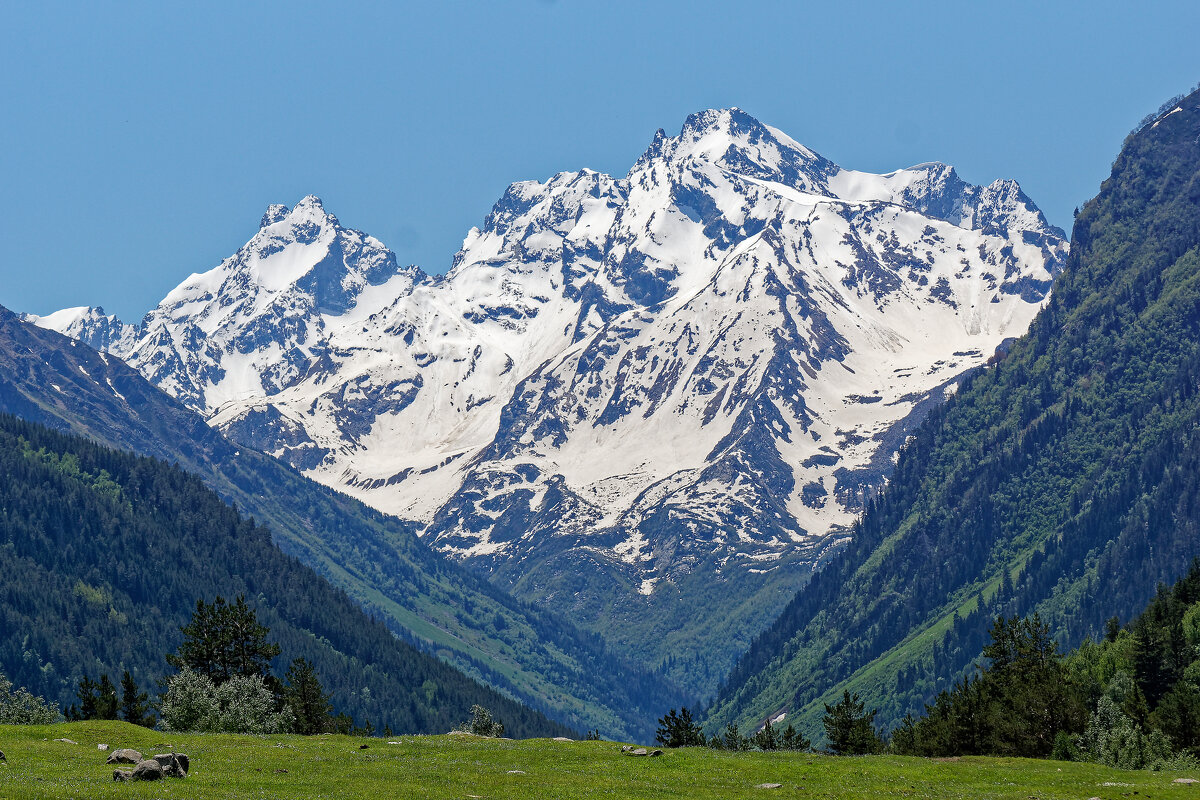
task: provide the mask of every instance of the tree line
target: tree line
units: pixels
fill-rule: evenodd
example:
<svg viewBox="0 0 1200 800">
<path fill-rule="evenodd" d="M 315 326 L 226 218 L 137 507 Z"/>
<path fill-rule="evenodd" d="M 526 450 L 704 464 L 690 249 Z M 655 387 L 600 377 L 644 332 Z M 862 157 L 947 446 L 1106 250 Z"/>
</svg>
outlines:
<svg viewBox="0 0 1200 800">
<path fill-rule="evenodd" d="M 75 707 L 80 714 L 88 696 L 100 701 L 105 714 L 111 713 L 112 684 L 121 702 L 126 670 L 133 686 L 150 687 L 171 668 L 164 655 L 178 652 L 199 600 L 208 608 L 217 605 L 213 597 L 238 598 L 269 631 L 281 654 L 271 658 L 271 670 L 286 683 L 286 674 L 297 657 L 310 664 L 335 708 L 361 728 L 371 725 L 403 732 L 443 733 L 461 721 L 475 704 L 494 710 L 514 736 L 571 735 L 571 730 L 471 679 L 450 666 L 397 639 L 381 622 L 366 615 L 348 596 L 275 546 L 267 529 L 246 518 L 179 467 L 117 451 L 5 415 L 0 417 L 0 561 L 0 673 L 57 709 Z"/>
</svg>

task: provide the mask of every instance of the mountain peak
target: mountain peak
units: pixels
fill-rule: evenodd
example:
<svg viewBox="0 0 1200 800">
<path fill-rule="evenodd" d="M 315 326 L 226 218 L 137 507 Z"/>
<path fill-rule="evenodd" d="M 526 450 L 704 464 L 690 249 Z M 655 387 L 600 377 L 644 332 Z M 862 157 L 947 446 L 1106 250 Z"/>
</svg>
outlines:
<svg viewBox="0 0 1200 800">
<path fill-rule="evenodd" d="M 262 217 L 260 223 L 260 229 L 264 228 L 281 221 L 286 218 L 290 210 L 286 205 L 280 204 L 270 204 L 267 208 Z"/>
<path fill-rule="evenodd" d="M 691 114 L 686 118 L 680 135 L 689 134 L 696 138 L 710 132 L 719 132 L 734 135 L 742 135 L 754 132 L 771 135 L 764 124 L 738 107 L 734 106 L 726 109 L 708 109 Z"/>
</svg>

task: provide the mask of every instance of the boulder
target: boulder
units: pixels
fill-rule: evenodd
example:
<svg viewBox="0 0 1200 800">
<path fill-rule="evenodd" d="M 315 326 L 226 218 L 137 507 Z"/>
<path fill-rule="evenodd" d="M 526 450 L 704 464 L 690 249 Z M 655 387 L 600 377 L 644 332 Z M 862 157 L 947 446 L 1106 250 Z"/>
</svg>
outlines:
<svg viewBox="0 0 1200 800">
<path fill-rule="evenodd" d="M 561 742 L 573 742 L 574 740 L 569 738 L 559 736 L 561 737 L 553 737 L 552 741 Z"/>
<path fill-rule="evenodd" d="M 102 743 L 97 745 L 97 749 L 100 751 L 105 751 L 109 750 L 109 745 L 107 744 Z"/>
<path fill-rule="evenodd" d="M 125 763 L 136 764 L 143 760 L 142 755 L 139 751 L 126 748 L 121 748 L 110 753 L 106 760 L 107 764 Z"/>
<path fill-rule="evenodd" d="M 755 788 L 760 789 L 774 789 L 781 788 L 782 784 L 778 783 L 763 783 L 755 786 Z"/>
<path fill-rule="evenodd" d="M 163 768 L 157 760 L 150 759 L 139 762 L 133 770 L 132 775 L 132 780 L 143 780 L 148 781 L 159 780 L 164 777 L 164 772 Z"/>
<path fill-rule="evenodd" d="M 132 779 L 132 770 L 126 770 L 116 769 L 113 773 L 113 780 L 116 782 L 124 782 Z"/>
<path fill-rule="evenodd" d="M 153 760 L 160 764 L 163 770 L 164 776 L 169 777 L 183 778 L 186 777 L 190 763 L 187 755 L 180 753 L 168 753 L 153 756 Z"/>
<path fill-rule="evenodd" d="M 1191 778 L 1178 778 L 1173 781 L 1173 783 L 1178 784 L 1183 784 L 1188 785 L 1193 784 L 1200 783 L 1197 779 Z"/>
</svg>

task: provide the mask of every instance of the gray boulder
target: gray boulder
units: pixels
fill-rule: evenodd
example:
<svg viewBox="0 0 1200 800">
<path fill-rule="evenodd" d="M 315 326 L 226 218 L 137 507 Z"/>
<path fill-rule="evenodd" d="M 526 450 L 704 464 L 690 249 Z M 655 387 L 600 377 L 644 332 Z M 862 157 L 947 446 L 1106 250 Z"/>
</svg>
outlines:
<svg viewBox="0 0 1200 800">
<path fill-rule="evenodd" d="M 153 756 L 153 760 L 160 764 L 166 777 L 171 777 L 182 778 L 186 777 L 190 763 L 187 755 L 180 753 L 168 753 Z"/>
<path fill-rule="evenodd" d="M 111 752 L 106 761 L 107 764 L 125 763 L 136 764 L 143 760 L 142 755 L 139 751 L 127 748 L 122 748 Z"/>
<path fill-rule="evenodd" d="M 113 771 L 113 778 L 114 782 L 124 782 L 132 779 L 132 770 L 125 770 L 117 769 Z"/>
<path fill-rule="evenodd" d="M 148 781 L 159 780 L 164 777 L 164 770 L 157 760 L 149 759 L 138 763 L 132 773 L 132 780 L 144 780 Z"/>
</svg>

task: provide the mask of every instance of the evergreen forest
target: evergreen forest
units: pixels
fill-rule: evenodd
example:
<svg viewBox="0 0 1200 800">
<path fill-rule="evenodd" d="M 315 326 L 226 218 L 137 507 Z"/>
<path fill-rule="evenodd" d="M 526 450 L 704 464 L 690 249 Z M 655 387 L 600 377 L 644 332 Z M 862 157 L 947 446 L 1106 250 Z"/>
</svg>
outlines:
<svg viewBox="0 0 1200 800">
<path fill-rule="evenodd" d="M 488 707 L 515 736 L 570 734 L 566 728 L 468 678 L 450 666 L 397 639 L 383 623 L 366 615 L 349 597 L 273 544 L 269 530 L 241 516 L 194 477 L 175 465 L 114 450 L 7 415 L 0 417 L 0 569 L 0 671 L 13 683 L 66 708 L 78 702 L 81 683 L 105 676 L 129 676 L 133 685 L 154 689 L 175 670 L 165 658 L 179 649 L 198 601 L 214 602 L 216 597 L 243 598 L 270 635 L 273 674 L 283 676 L 295 659 L 304 659 L 330 696 L 334 710 L 352 717 L 358 724 L 409 732 L 444 733 L 467 717 L 473 704 Z"/>
</svg>

